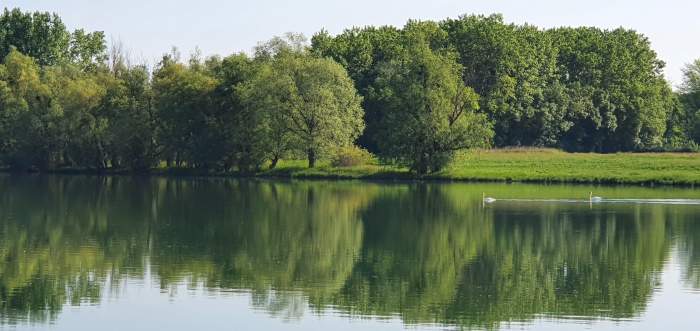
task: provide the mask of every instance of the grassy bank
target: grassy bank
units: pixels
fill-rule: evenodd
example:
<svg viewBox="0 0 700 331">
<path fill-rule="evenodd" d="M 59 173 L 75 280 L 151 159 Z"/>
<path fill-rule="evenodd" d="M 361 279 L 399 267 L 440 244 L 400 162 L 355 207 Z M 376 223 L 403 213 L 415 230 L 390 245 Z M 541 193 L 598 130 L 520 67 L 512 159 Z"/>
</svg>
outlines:
<svg viewBox="0 0 700 331">
<path fill-rule="evenodd" d="M 550 182 L 642 184 L 662 184 L 691 185 L 700 184 L 700 154 L 690 153 L 628 153 L 606 154 L 570 153 L 546 149 L 509 149 L 505 150 L 479 151 L 465 153 L 457 158 L 450 167 L 438 173 L 423 177 L 427 179 L 461 180 L 468 181 L 497 181 Z M 281 163 L 277 169 L 261 172 L 259 176 L 269 176 L 299 178 L 354 178 L 377 179 L 410 179 L 415 178 L 408 170 L 387 166 L 376 166 L 372 165 L 344 168 L 334 168 L 324 163 L 313 169 L 306 169 L 304 161 L 288 161 Z"/>
<path fill-rule="evenodd" d="M 307 168 L 306 161 L 300 160 L 281 161 L 274 170 L 264 170 L 254 175 L 260 177 L 311 179 L 369 179 L 406 180 L 415 179 L 473 181 L 567 183 L 643 184 L 692 185 L 700 184 L 700 153 L 628 153 L 606 154 L 570 153 L 547 149 L 507 149 L 498 150 L 474 151 L 462 154 L 446 170 L 419 178 L 404 168 L 380 165 L 367 165 L 351 167 L 331 167 L 328 162 L 320 162 L 318 166 L 312 169 Z M 239 176 L 235 173 L 211 173 L 188 169 L 172 169 L 160 168 L 152 170 L 150 174 L 167 176 L 196 175 Z M 72 169 L 62 169 L 53 172 L 81 174 L 97 172 L 88 170 Z M 108 171 L 100 173 L 115 174 L 130 174 L 122 171 Z"/>
</svg>

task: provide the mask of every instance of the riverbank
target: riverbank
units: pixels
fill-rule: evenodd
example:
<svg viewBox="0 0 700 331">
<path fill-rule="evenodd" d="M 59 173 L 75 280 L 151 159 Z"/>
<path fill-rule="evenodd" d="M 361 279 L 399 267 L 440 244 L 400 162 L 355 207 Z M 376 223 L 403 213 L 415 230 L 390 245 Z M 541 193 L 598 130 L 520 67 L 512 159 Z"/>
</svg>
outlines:
<svg viewBox="0 0 700 331">
<path fill-rule="evenodd" d="M 613 154 L 569 153 L 548 149 L 507 149 L 497 150 L 474 151 L 460 155 L 449 167 L 440 172 L 421 177 L 418 177 L 405 168 L 381 165 L 366 165 L 350 167 L 332 167 L 326 162 L 321 162 L 317 167 L 310 169 L 306 167 L 306 161 L 300 160 L 281 161 L 275 169 L 262 171 L 251 176 L 273 178 L 319 179 L 413 180 L 418 179 L 435 180 L 499 182 L 569 183 L 629 184 L 644 185 L 700 185 L 700 153 L 621 153 Z M 215 173 L 203 172 L 190 169 L 160 168 L 151 170 L 150 175 L 171 176 L 242 176 L 236 173 Z M 97 173 L 93 171 L 74 169 L 60 169 L 52 172 L 57 173 Z M 109 171 L 101 173 L 114 174 L 129 174 L 128 172 Z"/>
<path fill-rule="evenodd" d="M 700 184 L 700 154 L 694 153 L 623 153 L 613 154 L 569 153 L 548 149 L 507 149 L 469 152 L 460 156 L 446 169 L 440 172 L 422 177 L 422 179 L 466 181 L 569 183 L 632 184 L 691 185 Z M 334 168 L 324 164 L 314 169 L 307 169 L 301 161 L 282 163 L 277 169 L 261 172 L 260 176 L 300 178 L 342 178 L 365 179 L 417 179 L 408 170 L 387 166 L 366 166 L 343 168 Z"/>
</svg>

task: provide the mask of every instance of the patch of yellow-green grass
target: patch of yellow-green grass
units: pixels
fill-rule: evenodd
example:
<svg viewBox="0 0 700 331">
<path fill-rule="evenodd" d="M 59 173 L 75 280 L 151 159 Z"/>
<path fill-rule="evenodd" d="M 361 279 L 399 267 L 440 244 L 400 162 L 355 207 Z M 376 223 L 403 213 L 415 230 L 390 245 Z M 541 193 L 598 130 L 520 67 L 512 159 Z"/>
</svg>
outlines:
<svg viewBox="0 0 700 331">
<path fill-rule="evenodd" d="M 615 154 L 569 153 L 547 149 L 508 149 L 500 150 L 472 151 L 461 155 L 445 170 L 434 175 L 434 177 L 461 180 L 525 181 L 546 182 L 626 183 L 691 184 L 700 184 L 700 154 L 692 153 L 619 153 Z"/>
<path fill-rule="evenodd" d="M 443 171 L 422 177 L 426 179 L 437 179 L 471 181 L 556 182 L 583 183 L 658 184 L 667 184 L 690 185 L 700 184 L 700 154 L 694 153 L 619 153 L 615 154 L 569 153 L 553 149 L 511 148 L 496 150 L 478 150 L 462 153 Z M 313 169 L 308 168 L 305 160 L 282 161 L 274 170 L 265 170 L 257 175 L 264 176 L 298 178 L 373 179 L 414 179 L 419 178 L 404 168 L 379 165 L 366 165 L 350 167 L 331 167 L 328 162 L 321 162 Z"/>
<path fill-rule="evenodd" d="M 316 167 L 309 169 L 306 160 L 281 160 L 275 169 L 269 169 L 267 164 L 257 174 L 248 174 L 233 172 L 214 172 L 189 168 L 167 168 L 164 163 L 150 170 L 152 174 L 168 175 L 235 176 L 251 176 L 289 178 L 348 179 L 432 179 L 466 181 L 493 181 L 514 182 L 620 184 L 659 184 L 692 185 L 700 184 L 700 153 L 619 153 L 615 154 L 569 153 L 553 149 L 523 148 L 509 148 L 494 150 L 475 150 L 462 153 L 445 169 L 439 172 L 420 177 L 410 172 L 407 168 L 389 165 L 371 164 L 346 167 L 332 167 L 329 161 L 319 161 Z M 68 169 L 61 172 L 85 172 L 79 169 Z"/>
</svg>

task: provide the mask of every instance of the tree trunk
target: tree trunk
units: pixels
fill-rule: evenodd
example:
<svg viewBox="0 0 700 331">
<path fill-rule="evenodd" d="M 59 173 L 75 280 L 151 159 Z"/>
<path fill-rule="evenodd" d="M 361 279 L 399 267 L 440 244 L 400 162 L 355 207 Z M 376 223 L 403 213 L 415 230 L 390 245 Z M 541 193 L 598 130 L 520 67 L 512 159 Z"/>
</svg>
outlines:
<svg viewBox="0 0 700 331">
<path fill-rule="evenodd" d="M 314 149 L 308 149 L 307 152 L 308 160 L 308 164 L 309 168 L 313 168 L 315 167 L 316 159 L 316 153 Z"/>
<path fill-rule="evenodd" d="M 275 168 L 279 160 L 279 158 L 278 156 L 274 156 L 271 161 L 271 163 L 269 167 L 270 170 Z"/>
<path fill-rule="evenodd" d="M 419 176 L 422 176 L 428 173 L 428 163 L 426 155 L 423 153 L 420 154 L 418 165 L 417 163 L 416 171 Z"/>
<path fill-rule="evenodd" d="M 111 166 L 113 169 L 117 169 L 121 168 L 121 165 L 119 159 L 115 156 L 114 155 L 111 159 Z"/>
<path fill-rule="evenodd" d="M 426 164 L 425 163 L 421 163 L 418 167 L 417 172 L 418 175 L 422 176 L 427 174 L 428 170 L 428 168 Z"/>
</svg>

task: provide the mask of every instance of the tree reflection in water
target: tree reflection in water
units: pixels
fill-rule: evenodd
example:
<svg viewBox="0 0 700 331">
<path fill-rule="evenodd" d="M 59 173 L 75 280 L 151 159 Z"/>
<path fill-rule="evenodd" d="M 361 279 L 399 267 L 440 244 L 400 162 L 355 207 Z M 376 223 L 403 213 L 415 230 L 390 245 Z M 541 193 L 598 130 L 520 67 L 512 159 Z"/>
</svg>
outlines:
<svg viewBox="0 0 700 331">
<path fill-rule="evenodd" d="M 255 180 L 61 176 L 0 176 L 0 293 L 2 322 L 12 324 L 20 321 L 51 322 L 65 306 L 98 304 L 106 290 L 116 293 L 131 280 L 151 277 L 166 292 L 184 284 L 214 291 L 240 289 L 251 293 L 251 306 L 288 321 L 299 318 L 308 310 L 321 314 L 330 306 L 352 316 L 400 316 L 405 323 L 428 323 L 493 328 L 504 322 L 530 320 L 540 315 L 587 318 L 632 318 L 642 313 L 659 281 L 659 273 L 675 244 L 683 258 L 687 283 L 700 289 L 700 226 L 693 220 L 700 211 L 695 206 L 629 205 L 502 204 L 481 208 L 482 185 L 451 184 L 267 181 Z M 548 194 L 568 195 L 567 189 L 552 188 Z M 521 186 L 536 193 L 538 186 Z"/>
</svg>

